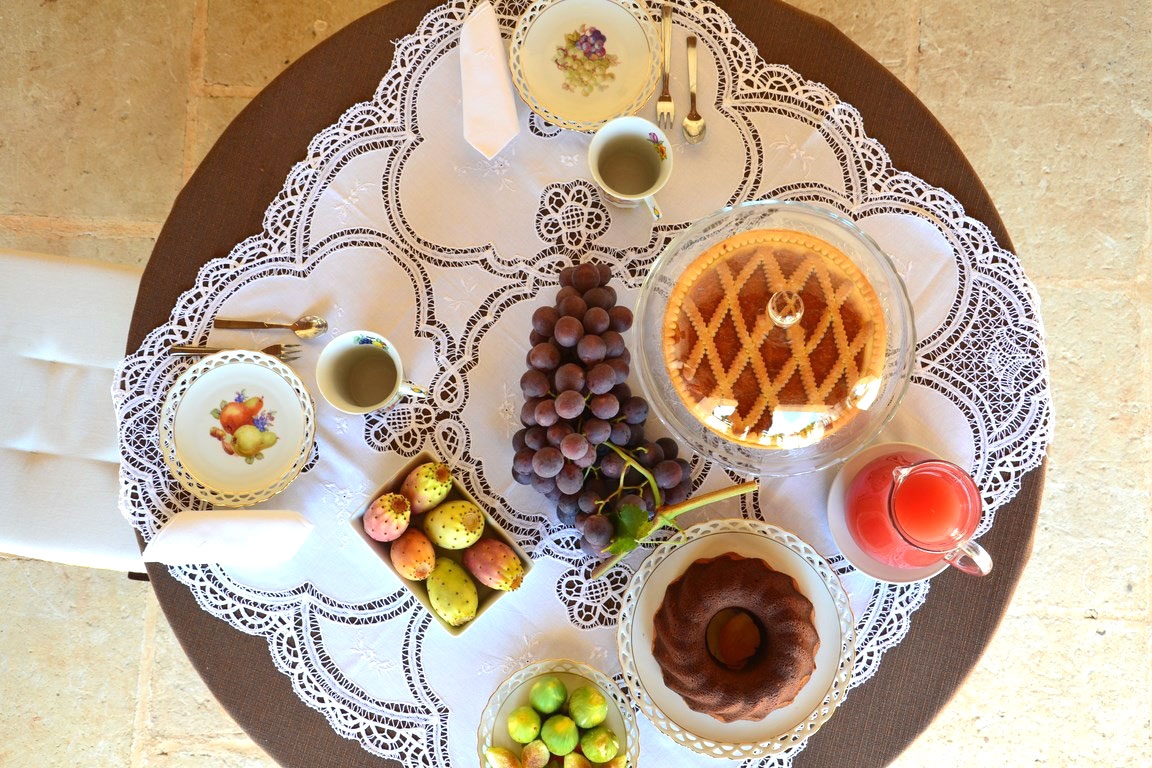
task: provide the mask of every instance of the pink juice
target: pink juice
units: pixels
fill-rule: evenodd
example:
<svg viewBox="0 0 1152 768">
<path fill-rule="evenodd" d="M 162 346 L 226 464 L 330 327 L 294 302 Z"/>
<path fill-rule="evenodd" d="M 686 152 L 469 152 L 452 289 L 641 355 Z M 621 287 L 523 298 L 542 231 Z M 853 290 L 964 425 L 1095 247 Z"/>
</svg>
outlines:
<svg viewBox="0 0 1152 768">
<path fill-rule="evenodd" d="M 918 568 L 930 566 L 940 562 L 943 554 L 952 550 L 971 535 L 980 519 L 980 497 L 974 483 L 961 469 L 945 462 L 933 461 L 933 457 L 917 451 L 900 450 L 876 459 L 864 466 L 849 485 L 844 503 L 848 532 L 864 552 L 877 560 L 893 567 Z M 897 472 L 908 471 L 897 484 Z"/>
</svg>

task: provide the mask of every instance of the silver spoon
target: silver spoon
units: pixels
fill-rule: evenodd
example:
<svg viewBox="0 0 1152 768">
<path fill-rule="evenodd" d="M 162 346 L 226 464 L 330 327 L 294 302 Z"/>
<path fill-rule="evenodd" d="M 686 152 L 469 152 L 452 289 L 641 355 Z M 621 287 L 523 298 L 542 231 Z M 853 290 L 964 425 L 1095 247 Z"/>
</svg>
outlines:
<svg viewBox="0 0 1152 768">
<path fill-rule="evenodd" d="M 217 319 L 214 323 L 214 327 L 222 329 L 291 329 L 298 337 L 306 339 L 318 336 L 326 332 L 328 328 L 328 323 L 324 318 L 317 316 L 304 316 L 291 323 L 272 323 L 260 321 Z"/>
<path fill-rule="evenodd" d="M 697 38 L 690 35 L 687 39 L 687 56 L 689 79 L 690 101 L 690 109 L 683 122 L 683 130 L 686 140 L 693 145 L 703 140 L 706 128 L 705 121 L 697 111 L 696 101 L 697 89 Z"/>
</svg>

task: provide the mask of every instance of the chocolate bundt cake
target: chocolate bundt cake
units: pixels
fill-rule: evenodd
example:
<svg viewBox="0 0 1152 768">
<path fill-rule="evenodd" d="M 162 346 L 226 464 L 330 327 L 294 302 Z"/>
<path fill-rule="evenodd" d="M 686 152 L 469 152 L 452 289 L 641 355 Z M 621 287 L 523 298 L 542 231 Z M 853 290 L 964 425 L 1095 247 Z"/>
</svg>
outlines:
<svg viewBox="0 0 1152 768">
<path fill-rule="evenodd" d="M 669 586 L 654 619 L 653 654 L 668 688 L 678 693 L 692 710 L 705 713 L 721 721 L 758 720 L 791 703 L 815 671 L 815 655 L 820 643 L 814 624 L 814 605 L 799 591 L 794 578 L 773 569 L 762 560 L 730 552 L 713 558 L 696 560 Z M 709 625 L 718 613 L 733 608 L 746 612 L 760 631 L 759 647 L 737 670 L 729 667 L 710 652 L 707 637 Z"/>
<path fill-rule="evenodd" d="M 817 237 L 789 230 L 756 230 L 735 235 L 709 248 L 685 269 L 673 288 L 664 315 L 662 344 L 664 361 L 673 386 L 684 405 L 702 424 L 726 439 L 756 447 L 791 449 L 810 445 L 840 429 L 876 398 L 885 363 L 886 324 L 880 299 L 864 274 L 843 252 Z"/>
</svg>

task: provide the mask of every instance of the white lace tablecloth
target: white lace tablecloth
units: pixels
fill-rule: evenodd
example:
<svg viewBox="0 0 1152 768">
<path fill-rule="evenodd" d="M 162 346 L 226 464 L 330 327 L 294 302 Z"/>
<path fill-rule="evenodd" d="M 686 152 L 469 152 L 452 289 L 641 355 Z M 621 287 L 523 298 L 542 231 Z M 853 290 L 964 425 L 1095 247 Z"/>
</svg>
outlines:
<svg viewBox="0 0 1152 768">
<path fill-rule="evenodd" d="M 670 239 L 694 220 L 728 204 L 771 197 L 805 200 L 848 214 L 890 254 L 908 286 L 915 305 L 918 360 L 909 394 L 883 437 L 914 440 L 971 469 L 987 502 L 981 533 L 1018 490 L 1022 475 L 1041 463 L 1052 425 L 1047 365 L 1036 297 L 1018 262 L 946 192 L 892 167 L 884 148 L 868 136 L 857 111 L 825 87 L 763 59 L 722 10 L 708 3 L 677 1 L 673 47 L 682 52 L 688 33 L 700 38 L 700 90 L 709 133 L 704 144 L 689 146 L 674 132 L 675 173 L 660 197 L 665 218 L 655 227 L 645 209 L 621 210 L 605 205 L 591 182 L 585 159 L 590 135 L 553 129 L 519 104 L 522 133 L 490 162 L 461 139 L 458 37 L 469 4 L 452 2 L 432 11 L 413 34 L 397 42 L 393 64 L 371 100 L 350 107 L 339 121 L 316 136 L 266 211 L 263 231 L 206 265 L 170 315 L 120 367 L 114 389 L 120 429 L 122 510 L 148 540 L 178 511 L 205 506 L 181 489 L 164 467 L 157 445 L 157 421 L 165 393 L 188 364 L 165 353 L 173 342 L 257 348 L 284 337 L 267 332 L 212 330 L 214 316 L 292 319 L 305 313 L 326 315 L 335 334 L 366 327 L 392 338 L 408 363 L 410 379 L 430 386 L 434 397 L 368 416 L 341 415 L 317 397 L 317 447 L 301 478 L 268 505 L 300 510 L 317 528 L 294 561 L 273 570 L 206 565 L 171 568 L 208 613 L 267 640 L 271 657 L 305 703 L 323 713 L 337 732 L 407 766 L 474 766 L 476 725 L 489 695 L 508 674 L 543 657 L 582 660 L 620 679 L 614 627 L 622 593 L 644 550 L 600 581 L 586 579 L 591 567 L 574 532 L 555 523 L 542 496 L 510 480 L 511 434 L 518 428 L 519 392 L 532 310 L 554 292 L 560 267 L 590 258 L 611 263 L 622 300 L 632 302 L 651 262 Z M 422 449 L 439 455 L 535 560 L 530 579 L 458 638 L 449 637 L 352 530 L 350 520 L 396 470 Z M 848 565 L 831 541 L 823 509 L 831 472 L 763 483 L 757 494 L 707 509 L 708 516 L 755 516 L 794 532 L 827 556 L 850 594 L 860 636 L 853 686 L 867 684 L 888 649 L 902 640 L 930 584 L 879 584 Z M 710 764 L 641 722 L 643 762 L 650 765 Z M 695 481 L 705 490 L 742 480 L 696 458 Z M 307 343 L 295 368 L 314 395 L 319 340 Z M 496 3 L 505 39 L 527 3 Z M 749 764 L 788 766 L 791 752 Z"/>
</svg>

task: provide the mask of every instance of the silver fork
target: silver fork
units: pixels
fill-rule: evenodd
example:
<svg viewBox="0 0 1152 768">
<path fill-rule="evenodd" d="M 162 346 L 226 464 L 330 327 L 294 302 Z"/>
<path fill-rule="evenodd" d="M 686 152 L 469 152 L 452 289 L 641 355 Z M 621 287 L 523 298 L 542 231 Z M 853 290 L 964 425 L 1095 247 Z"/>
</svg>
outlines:
<svg viewBox="0 0 1152 768">
<path fill-rule="evenodd" d="M 290 362 L 298 358 L 300 345 L 292 343 L 286 344 L 274 344 L 259 350 L 265 354 L 275 357 L 285 362 Z M 191 345 L 173 345 L 169 350 L 171 354 L 179 356 L 202 356 L 224 351 L 226 349 Z"/>
<path fill-rule="evenodd" d="M 662 57 L 662 92 L 657 100 L 656 109 L 657 125 L 666 130 L 671 130 L 674 124 L 675 112 L 674 102 L 670 93 L 670 69 L 671 47 L 672 15 L 671 5 L 665 3 L 662 10 L 661 23 L 663 56 Z"/>
</svg>

